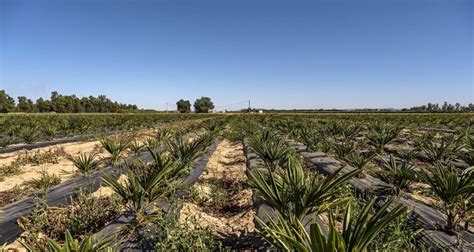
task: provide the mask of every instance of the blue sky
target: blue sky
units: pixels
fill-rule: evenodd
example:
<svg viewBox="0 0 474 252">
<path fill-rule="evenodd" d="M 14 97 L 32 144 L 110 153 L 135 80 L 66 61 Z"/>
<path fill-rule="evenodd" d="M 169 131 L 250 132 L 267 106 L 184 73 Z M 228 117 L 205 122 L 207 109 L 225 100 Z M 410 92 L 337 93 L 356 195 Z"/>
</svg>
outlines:
<svg viewBox="0 0 474 252">
<path fill-rule="evenodd" d="M 402 107 L 442 101 L 468 103 L 474 101 L 473 74 L 473 3 L 468 0 L 456 0 L 290 1 L 250 0 L 205 1 L 158 1 L 66 0 L 62 1 L 24 0 L 0 0 L 0 87 L 13 96 L 25 95 L 32 98 L 49 97 L 52 90 L 80 96 L 104 94 L 120 102 L 133 103 L 145 108 L 164 109 L 167 102 L 174 104 L 181 97 L 192 101 L 201 96 L 210 96 L 218 107 L 249 99 L 254 107 L 277 108 L 349 108 Z M 246 105 L 240 104 L 227 108 L 238 108 Z"/>
</svg>

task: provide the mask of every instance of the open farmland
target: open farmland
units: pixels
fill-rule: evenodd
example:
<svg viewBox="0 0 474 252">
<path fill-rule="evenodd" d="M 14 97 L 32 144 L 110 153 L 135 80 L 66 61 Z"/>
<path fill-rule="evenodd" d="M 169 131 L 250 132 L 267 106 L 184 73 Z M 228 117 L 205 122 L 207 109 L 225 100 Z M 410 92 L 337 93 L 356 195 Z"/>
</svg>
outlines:
<svg viewBox="0 0 474 252">
<path fill-rule="evenodd" d="M 473 218 L 474 164 L 474 114 L 312 114 L 142 114 L 45 115 L 0 115 L 2 145 L 0 157 L 0 203 L 1 207 L 0 238 L 5 248 L 47 251 L 81 240 L 84 248 L 120 250 L 171 250 L 194 251 L 217 250 L 262 250 L 273 249 L 306 251 L 403 250 L 474 250 Z"/>
</svg>

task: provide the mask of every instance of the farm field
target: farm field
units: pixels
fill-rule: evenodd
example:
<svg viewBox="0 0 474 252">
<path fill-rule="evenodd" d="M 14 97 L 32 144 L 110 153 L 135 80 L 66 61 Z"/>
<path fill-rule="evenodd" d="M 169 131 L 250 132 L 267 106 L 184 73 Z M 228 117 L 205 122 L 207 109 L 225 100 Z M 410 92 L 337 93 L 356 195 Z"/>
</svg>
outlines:
<svg viewBox="0 0 474 252">
<path fill-rule="evenodd" d="M 387 251 L 474 250 L 473 204 L 474 180 L 474 115 L 469 113 L 411 114 L 328 114 L 305 113 L 301 114 L 170 114 L 138 113 L 134 114 L 21 114 L 0 116 L 0 240 L 4 249 L 43 251 L 57 251 L 74 243 L 87 251 L 117 250 L 196 251 L 223 250 L 355 251 L 374 250 Z"/>
</svg>

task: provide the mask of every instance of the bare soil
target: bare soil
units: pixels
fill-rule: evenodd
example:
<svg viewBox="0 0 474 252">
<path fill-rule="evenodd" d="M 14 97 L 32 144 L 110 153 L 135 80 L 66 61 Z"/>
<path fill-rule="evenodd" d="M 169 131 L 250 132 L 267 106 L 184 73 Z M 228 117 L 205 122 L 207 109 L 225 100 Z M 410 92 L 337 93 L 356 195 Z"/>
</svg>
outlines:
<svg viewBox="0 0 474 252">
<path fill-rule="evenodd" d="M 198 182 L 192 188 L 195 194 L 192 199 L 185 203 L 182 208 L 180 214 L 179 221 L 186 224 L 192 228 L 206 228 L 218 237 L 224 237 L 232 235 L 240 236 L 247 233 L 253 232 L 255 228 L 254 223 L 255 210 L 252 207 L 252 190 L 246 186 L 245 182 L 247 178 L 245 174 L 246 168 L 242 144 L 238 143 L 233 143 L 228 140 L 223 140 L 216 149 L 209 161 L 205 171 L 201 176 Z"/>
</svg>

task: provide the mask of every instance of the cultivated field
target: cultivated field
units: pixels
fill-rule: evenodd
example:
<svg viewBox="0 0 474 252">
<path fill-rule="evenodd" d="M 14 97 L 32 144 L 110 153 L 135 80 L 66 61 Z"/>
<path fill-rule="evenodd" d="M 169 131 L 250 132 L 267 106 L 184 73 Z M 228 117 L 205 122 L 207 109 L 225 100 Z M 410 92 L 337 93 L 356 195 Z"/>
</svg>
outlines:
<svg viewBox="0 0 474 252">
<path fill-rule="evenodd" d="M 122 250 L 193 251 L 226 250 L 266 250 L 274 248 L 293 251 L 327 251 L 474 250 L 473 206 L 474 176 L 474 114 L 159 114 L 137 114 L 21 114 L 0 116 L 0 240 L 6 249 L 45 251 L 66 251 L 67 246 L 81 247 L 82 251 Z"/>
</svg>

